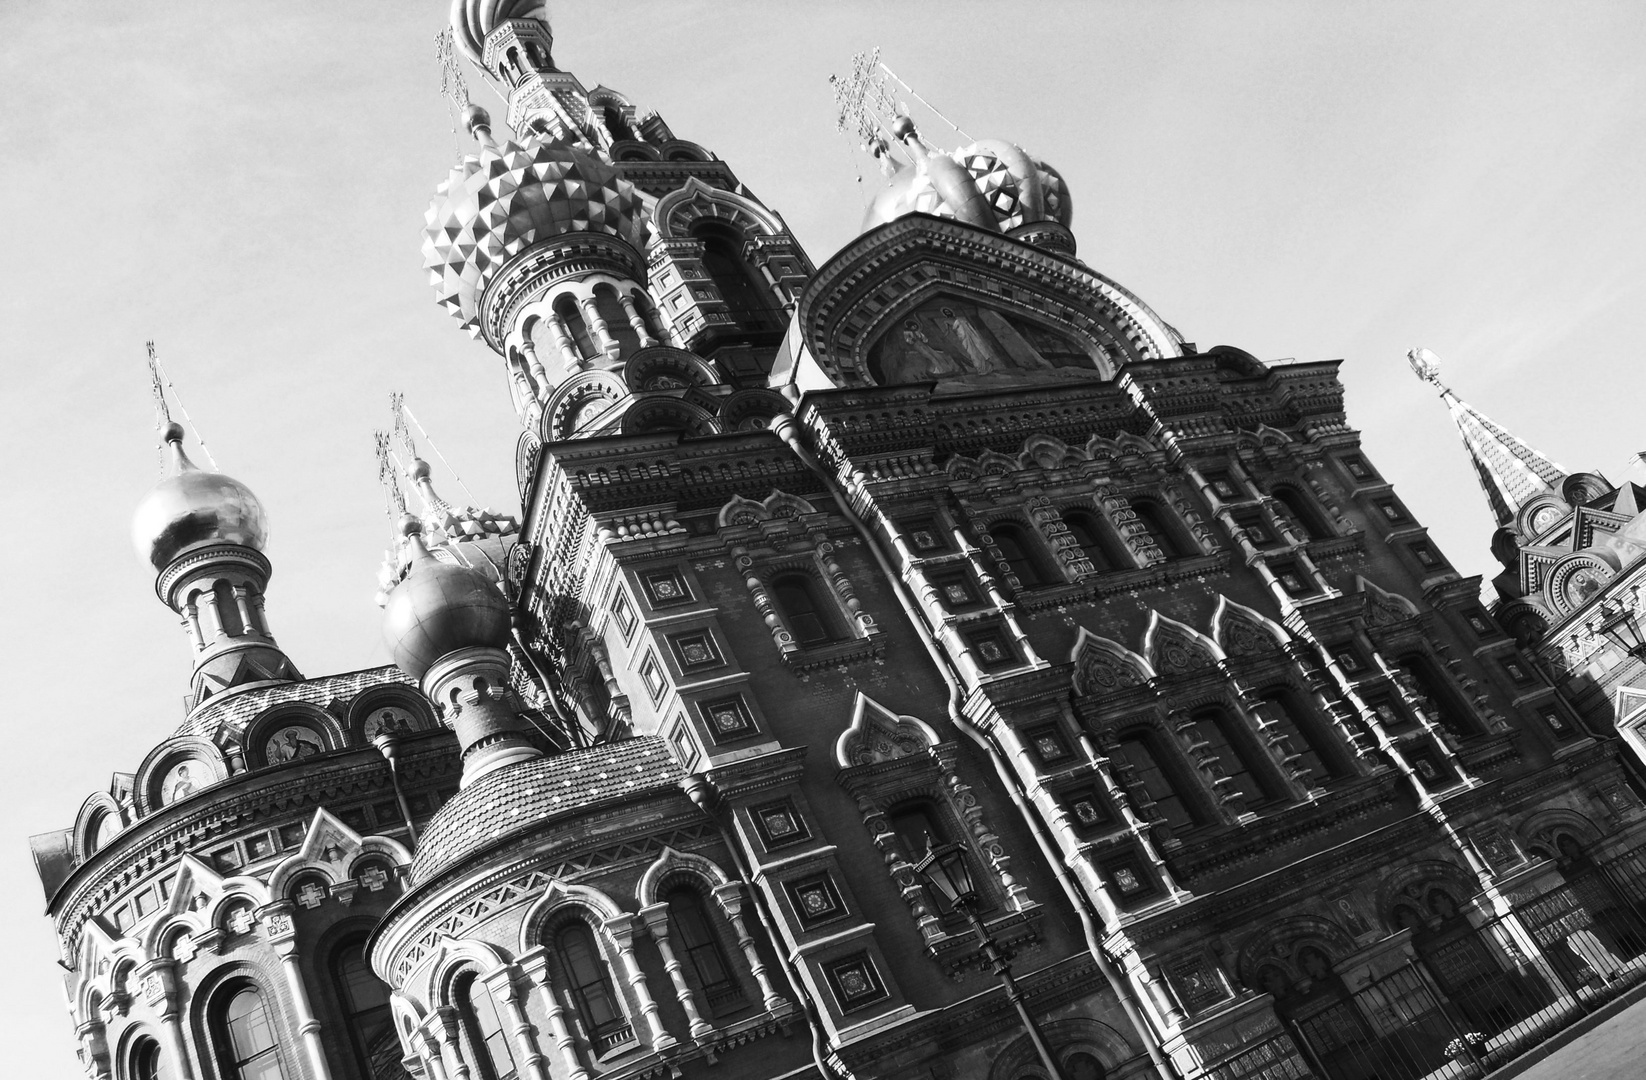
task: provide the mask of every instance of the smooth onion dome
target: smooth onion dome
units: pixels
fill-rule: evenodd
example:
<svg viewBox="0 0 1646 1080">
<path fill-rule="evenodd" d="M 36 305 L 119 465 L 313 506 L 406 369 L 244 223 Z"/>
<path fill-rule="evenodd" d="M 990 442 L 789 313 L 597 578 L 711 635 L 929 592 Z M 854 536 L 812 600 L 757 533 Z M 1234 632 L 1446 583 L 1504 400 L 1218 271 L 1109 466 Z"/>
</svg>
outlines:
<svg viewBox="0 0 1646 1080">
<path fill-rule="evenodd" d="M 480 302 L 490 281 L 508 260 L 536 242 L 568 233 L 593 232 L 617 236 L 641 253 L 646 249 L 647 224 L 642 197 L 610 164 L 590 152 L 565 145 L 492 139 L 484 110 L 470 106 L 469 125 L 482 142 L 477 154 L 466 155 L 439 187 L 427 213 L 423 247 L 424 263 L 440 304 L 448 309 L 472 335 L 479 336 Z"/>
<path fill-rule="evenodd" d="M 897 133 L 916 158 L 914 165 L 899 167 L 868 208 L 863 225 L 864 232 L 913 212 L 952 218 L 980 228 L 1007 233 L 1026 225 L 1048 221 L 1067 227 L 1072 217 L 1072 205 L 1064 180 L 1054 168 L 1005 140 L 984 139 L 955 151 L 927 150 L 910 127 Z"/>
<path fill-rule="evenodd" d="M 504 648 L 510 637 L 510 606 L 498 588 L 476 570 L 441 561 L 429 552 L 421 537 L 422 524 L 408 515 L 401 526 L 413 558 L 406 576 L 389 594 L 385 606 L 384 637 L 396 665 L 411 678 L 418 679 L 440 658 L 461 649 L 475 647 Z"/>
<path fill-rule="evenodd" d="M 221 473 L 201 470 L 190 461 L 182 448 L 183 428 L 171 422 L 163 433 L 169 459 L 168 475 L 142 498 L 134 513 L 132 531 L 134 545 L 139 555 L 159 572 L 189 548 L 208 543 L 227 543 L 262 551 L 268 540 L 268 521 L 259 499 L 242 483 Z"/>
</svg>

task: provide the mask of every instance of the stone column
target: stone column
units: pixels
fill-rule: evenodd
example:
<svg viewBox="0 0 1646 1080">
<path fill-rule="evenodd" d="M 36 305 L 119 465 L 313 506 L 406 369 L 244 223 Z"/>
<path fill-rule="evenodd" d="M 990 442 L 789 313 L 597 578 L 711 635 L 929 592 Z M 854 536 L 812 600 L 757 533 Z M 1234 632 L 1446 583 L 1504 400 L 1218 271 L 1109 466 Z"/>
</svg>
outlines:
<svg viewBox="0 0 1646 1080">
<path fill-rule="evenodd" d="M 194 602 L 190 601 L 185 605 L 185 626 L 189 633 L 191 642 L 197 651 L 206 648 L 206 642 L 203 632 L 198 607 Z"/>
<path fill-rule="evenodd" d="M 524 1012 L 518 988 L 514 980 L 514 967 L 506 965 L 485 976 L 483 981 L 495 999 L 503 1004 L 506 1018 L 522 1057 L 526 1072 L 536 1080 L 550 1080 L 544 1057 L 535 1039 L 532 1028 Z"/>
<path fill-rule="evenodd" d="M 430 1039 L 425 1032 L 418 1032 L 415 1036 L 414 1048 L 431 1080 L 449 1080 L 438 1043 Z"/>
<path fill-rule="evenodd" d="M 105 1024 L 102 1020 L 93 1018 L 85 1021 L 76 1027 L 76 1034 L 80 1044 L 79 1056 L 88 1076 L 96 1080 L 109 1080 L 111 1074 Z"/>
<path fill-rule="evenodd" d="M 265 937 L 280 959 L 292 999 L 294 1015 L 316 1080 L 330 1080 L 330 1071 L 320 1036 L 321 1024 L 315 1017 L 302 976 L 297 956 L 298 950 L 292 913 L 294 905 L 289 899 L 263 906 L 257 913 L 264 926 Z"/>
<path fill-rule="evenodd" d="M 245 635 L 252 636 L 257 635 L 257 629 L 248 602 L 248 594 L 245 586 L 233 586 L 232 591 Z"/>
<path fill-rule="evenodd" d="M 595 297 L 591 295 L 578 298 L 586 322 L 597 345 L 606 358 L 615 358 L 621 350 L 621 345 L 612 335 L 609 325 L 600 313 Z"/>
<path fill-rule="evenodd" d="M 787 999 L 777 992 L 761 959 L 741 913 L 743 900 L 741 886 L 734 881 L 713 887 L 713 893 L 728 919 L 761 993 L 764 1007 L 771 1012 L 785 1010 L 791 1007 Z"/>
<path fill-rule="evenodd" d="M 546 950 L 540 947 L 520 956 L 518 961 L 526 977 L 538 990 L 557 1049 L 560 1052 L 567 1080 L 589 1080 L 589 1075 L 577 1053 L 577 1042 L 567 1023 L 563 1008 L 551 980 Z"/>
<path fill-rule="evenodd" d="M 673 949 L 669 936 L 667 903 L 657 903 L 641 909 L 639 913 L 656 944 L 663 959 L 665 968 L 676 990 L 678 998 L 688 1018 L 688 1026 L 693 1039 L 701 1043 L 714 1035 L 715 1029 L 703 1019 L 697 1003 L 695 994 L 685 977 L 683 968 Z"/>
<path fill-rule="evenodd" d="M 621 914 L 607 919 L 602 924 L 602 928 L 616 947 L 628 981 L 647 1024 L 652 1050 L 659 1052 L 677 1047 L 679 1041 L 667 1032 L 662 1023 L 659 1011 L 633 950 L 634 933 L 639 920 L 635 915 Z"/>
<path fill-rule="evenodd" d="M 199 602 L 209 614 L 213 627 L 212 639 L 227 639 L 227 633 L 221 612 L 219 612 L 215 590 L 211 588 L 204 588 L 199 594 Z"/>
<path fill-rule="evenodd" d="M 649 347 L 658 344 L 657 339 L 652 335 L 631 294 L 623 293 L 619 298 L 628 320 L 638 336 L 642 347 Z"/>
<path fill-rule="evenodd" d="M 535 398 L 540 403 L 546 401 L 549 395 L 551 383 L 545 368 L 536 353 L 535 344 L 529 336 L 522 336 L 520 348 L 525 360 L 526 369 L 535 384 Z M 550 318 L 555 321 L 551 326 L 558 323 L 558 319 L 551 314 Z"/>
<path fill-rule="evenodd" d="M 160 1019 L 167 1056 L 171 1061 L 176 1080 L 194 1080 L 195 1075 L 181 1023 L 181 1005 L 176 974 L 176 960 L 159 957 L 141 965 L 133 973 L 140 980 L 144 1000 Z"/>
<path fill-rule="evenodd" d="M 551 312 L 545 318 L 557 348 L 561 354 L 563 364 L 567 373 L 575 373 L 581 369 L 582 358 L 562 318 L 557 314 Z"/>
<path fill-rule="evenodd" d="M 435 1033 L 443 1048 L 451 1053 L 455 1074 L 461 1080 L 473 1080 L 470 1068 L 463 1055 L 459 1035 L 460 1019 L 455 1008 L 448 1006 L 436 1008 L 431 1014 L 431 1021 L 435 1028 Z"/>
</svg>

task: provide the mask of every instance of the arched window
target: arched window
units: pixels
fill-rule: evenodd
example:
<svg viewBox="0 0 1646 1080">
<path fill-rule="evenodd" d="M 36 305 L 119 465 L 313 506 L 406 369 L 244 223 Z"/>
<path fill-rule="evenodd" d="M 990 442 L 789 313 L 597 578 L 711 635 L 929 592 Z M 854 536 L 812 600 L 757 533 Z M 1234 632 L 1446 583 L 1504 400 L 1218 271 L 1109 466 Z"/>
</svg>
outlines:
<svg viewBox="0 0 1646 1080">
<path fill-rule="evenodd" d="M 468 1056 L 478 1067 L 480 1074 L 479 1080 L 515 1080 L 518 1072 L 500 1014 L 489 988 L 476 975 L 470 974 L 461 978 L 455 989 L 454 1000 L 461 1018 L 468 1048 Z"/>
<path fill-rule="evenodd" d="M 1197 739 L 1205 744 L 1206 752 L 1215 755 L 1235 790 L 1243 796 L 1249 808 L 1284 797 L 1284 793 L 1270 775 L 1270 771 L 1260 759 L 1260 753 L 1252 744 L 1252 738 L 1231 714 L 1219 707 L 1210 707 L 1191 714 Z"/>
<path fill-rule="evenodd" d="M 1157 504 L 1146 500 L 1134 501 L 1132 507 L 1140 522 L 1168 559 L 1179 559 L 1199 552 L 1191 550 L 1182 535 L 1182 528 L 1174 517 Z"/>
<path fill-rule="evenodd" d="M 916 864 L 931 850 L 955 841 L 953 833 L 945 823 L 937 805 L 924 798 L 902 803 L 888 811 L 887 818 L 905 859 Z M 964 915 L 957 910 L 949 911 L 928 888 L 922 885 L 927 910 L 941 919 L 949 931 L 964 924 Z M 973 859 L 971 866 L 975 886 L 979 889 L 979 908 L 989 907 L 980 865 Z"/>
<path fill-rule="evenodd" d="M 598 1054 L 632 1037 L 632 1030 L 619 1007 L 602 958 L 588 926 L 579 920 L 565 926 L 556 936 L 556 948 L 574 1007 Z"/>
<path fill-rule="evenodd" d="M 1149 737 L 1140 732 L 1120 737 L 1119 744 L 1120 757 L 1132 768 L 1137 781 L 1173 831 L 1184 831 L 1209 823 L 1193 800 L 1185 798 Z"/>
<path fill-rule="evenodd" d="M 1107 532 L 1092 513 L 1082 510 L 1063 512 L 1063 520 L 1081 550 L 1099 572 L 1106 571 L 1127 565 L 1127 560 L 1120 556 L 1108 538 Z"/>
<path fill-rule="evenodd" d="M 703 244 L 703 267 L 716 287 L 728 313 L 739 329 L 747 331 L 781 331 L 783 324 L 769 287 L 743 258 L 743 235 L 724 223 L 705 220 L 694 224 L 692 235 Z"/>
<path fill-rule="evenodd" d="M 722 1010 L 729 1006 L 744 1003 L 741 990 L 724 955 L 705 911 L 701 895 L 693 888 L 682 886 L 671 891 L 666 897 L 671 935 L 675 940 L 677 953 L 695 976 L 712 1010 Z"/>
<path fill-rule="evenodd" d="M 94 821 L 88 831 L 91 841 L 92 850 L 101 850 L 108 845 L 123 827 L 119 818 L 113 811 L 100 813 Z"/>
<path fill-rule="evenodd" d="M 222 1073 L 226 1080 L 284 1080 L 285 1076 L 281 1063 L 275 1033 L 259 991 L 254 985 L 245 982 L 228 997 L 219 1014 L 216 1028 L 221 1049 Z"/>
<path fill-rule="evenodd" d="M 1261 697 L 1267 707 L 1265 716 L 1288 737 L 1292 750 L 1316 778 L 1331 779 L 1350 775 L 1340 744 L 1324 730 L 1317 716 L 1302 704 L 1296 691 L 1281 687 L 1264 692 Z"/>
<path fill-rule="evenodd" d="M 389 990 L 373 973 L 365 957 L 363 941 L 355 941 L 340 948 L 335 955 L 333 966 L 334 983 L 361 1075 L 368 1077 L 394 1075 L 387 1066 L 397 1066 L 401 1055 L 398 1038 L 393 1028 L 389 1002 Z"/>
<path fill-rule="evenodd" d="M 1026 533 L 1020 526 L 1009 523 L 994 523 L 989 526 L 989 531 L 1002 557 L 1023 588 L 1031 589 L 1050 583 L 1051 578 Z"/>
<path fill-rule="evenodd" d="M 622 110 L 617 105 L 604 105 L 602 112 L 604 124 L 614 141 L 634 140 L 636 136 L 625 120 Z"/>
<path fill-rule="evenodd" d="M 577 300 L 569 294 L 562 294 L 553 301 L 552 310 L 566 330 L 579 356 L 586 359 L 597 356 L 599 352 L 591 337 Z"/>
<path fill-rule="evenodd" d="M 787 627 L 797 643 L 803 647 L 820 645 L 841 640 L 828 613 L 818 602 L 812 579 L 804 573 L 789 573 L 773 579 L 771 594 Z"/>
<path fill-rule="evenodd" d="M 152 1038 L 144 1037 L 136 1041 L 130 1055 L 130 1067 L 128 1073 L 131 1080 L 171 1080 L 173 1073 L 163 1054 L 159 1043 Z"/>
<path fill-rule="evenodd" d="M 593 291 L 597 310 L 607 326 L 608 332 L 619 344 L 619 356 L 627 356 L 640 347 L 640 339 L 621 304 L 614 289 L 610 285 L 600 284 Z"/>
<path fill-rule="evenodd" d="M 639 290 L 631 290 L 630 298 L 652 337 L 661 342 L 666 340 L 662 325 L 655 306 L 651 302 L 649 296 Z"/>
<path fill-rule="evenodd" d="M 1312 540 L 1328 539 L 1336 535 L 1316 502 L 1295 488 L 1282 486 L 1274 489 L 1271 494 L 1285 509 L 1288 515 L 1299 524 L 1308 538 Z"/>
<path fill-rule="evenodd" d="M 225 634 L 230 637 L 240 637 L 246 632 L 241 619 L 239 606 L 236 600 L 232 585 L 226 581 L 217 581 L 213 587 L 216 617 Z"/>
</svg>

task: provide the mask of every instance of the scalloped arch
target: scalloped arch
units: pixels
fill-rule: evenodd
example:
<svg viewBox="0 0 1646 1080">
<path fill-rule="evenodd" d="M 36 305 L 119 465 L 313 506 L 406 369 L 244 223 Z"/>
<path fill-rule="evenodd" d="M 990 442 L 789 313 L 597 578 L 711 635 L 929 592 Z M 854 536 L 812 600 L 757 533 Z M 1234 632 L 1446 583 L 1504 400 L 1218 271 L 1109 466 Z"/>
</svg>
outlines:
<svg viewBox="0 0 1646 1080">
<path fill-rule="evenodd" d="M 82 863 L 96 853 L 95 836 L 104 817 L 112 815 L 120 823 L 122 832 L 130 823 L 126 819 L 125 811 L 117 799 L 107 790 L 98 790 L 90 794 L 83 802 L 76 816 L 72 834 L 75 854 L 78 861 Z"/>
<path fill-rule="evenodd" d="M 717 516 L 717 524 L 720 528 L 751 524 L 779 517 L 792 518 L 817 513 L 815 507 L 806 500 L 774 488 L 770 495 L 760 502 L 741 496 L 734 496 L 722 507 Z"/>
<path fill-rule="evenodd" d="M 1261 655 L 1282 650 L 1290 640 L 1285 630 L 1271 619 L 1257 611 L 1233 601 L 1225 595 L 1220 597 L 1211 622 L 1211 637 L 1227 656 Z"/>
<path fill-rule="evenodd" d="M 665 239 L 689 237 L 691 228 L 697 221 L 708 218 L 730 223 L 746 234 L 756 232 L 767 235 L 775 235 L 786 231 L 780 219 L 774 214 L 751 199 L 704 183 L 696 177 L 691 177 L 681 186 L 659 198 L 653 210 L 652 221 L 659 235 Z M 691 147 L 704 156 L 700 160 L 709 160 L 707 152 L 693 144 L 675 142 L 668 143 L 663 149 L 664 158 L 677 144 Z"/>
<path fill-rule="evenodd" d="M 484 975 L 510 962 L 510 957 L 500 948 L 490 943 L 472 939 L 442 936 L 437 943 L 433 960 L 428 966 L 428 972 L 424 984 L 426 999 L 436 1007 L 451 1005 L 450 994 L 455 978 L 466 969 L 476 969 L 478 974 Z"/>
<path fill-rule="evenodd" d="M 1151 609 L 1149 622 L 1144 636 L 1143 653 L 1154 670 L 1162 675 L 1192 675 L 1213 668 L 1226 657 L 1221 647 L 1213 640 L 1194 628 L 1162 615 L 1156 610 Z"/>
<path fill-rule="evenodd" d="M 859 690 L 856 698 L 852 723 L 837 739 L 835 753 L 837 764 L 842 768 L 878 763 L 914 755 L 932 749 L 940 742 L 937 732 L 929 725 L 913 716 L 896 714 Z"/>
<path fill-rule="evenodd" d="M 1082 627 L 1069 657 L 1074 667 L 1073 685 L 1076 695 L 1117 692 L 1148 683 L 1156 674 L 1146 659 L 1111 639 L 1097 635 Z"/>
<path fill-rule="evenodd" d="M 568 908 L 582 908 L 597 915 L 600 922 L 623 915 L 622 907 L 605 892 L 586 885 L 569 884 L 554 878 L 548 885 L 541 896 L 534 902 L 520 922 L 519 951 L 524 953 L 538 946 L 543 926 L 562 910 Z"/>
<path fill-rule="evenodd" d="M 683 853 L 666 845 L 657 858 L 643 873 L 636 890 L 636 897 L 642 907 L 648 907 L 661 901 L 657 891 L 673 873 L 685 873 L 699 877 L 711 888 L 729 883 L 730 879 L 718 865 L 704 856 L 690 853 Z"/>
</svg>

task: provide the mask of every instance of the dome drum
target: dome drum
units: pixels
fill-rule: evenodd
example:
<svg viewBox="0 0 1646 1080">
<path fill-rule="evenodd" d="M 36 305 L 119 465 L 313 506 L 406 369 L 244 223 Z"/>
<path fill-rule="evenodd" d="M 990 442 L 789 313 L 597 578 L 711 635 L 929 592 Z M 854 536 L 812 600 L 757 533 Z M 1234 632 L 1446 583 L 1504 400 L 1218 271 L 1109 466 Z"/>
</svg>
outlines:
<svg viewBox="0 0 1646 1080">
<path fill-rule="evenodd" d="M 501 351 L 522 318 L 523 309 L 541 299 L 561 282 L 599 275 L 646 288 L 648 267 L 645 258 L 631 244 L 607 234 L 591 232 L 570 233 L 534 245 L 505 262 L 490 279 L 477 303 L 476 329 L 494 349 Z"/>
<path fill-rule="evenodd" d="M 182 594 L 185 588 L 200 577 L 208 575 L 214 579 L 242 577 L 256 585 L 256 593 L 261 594 L 272 573 L 272 563 L 260 552 L 237 544 L 215 542 L 200 544 L 178 553 L 164 568 L 155 580 L 156 595 L 170 607 L 178 610 L 184 601 Z"/>
</svg>

